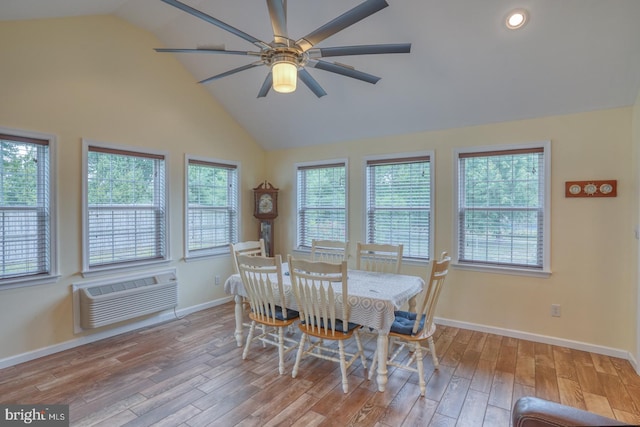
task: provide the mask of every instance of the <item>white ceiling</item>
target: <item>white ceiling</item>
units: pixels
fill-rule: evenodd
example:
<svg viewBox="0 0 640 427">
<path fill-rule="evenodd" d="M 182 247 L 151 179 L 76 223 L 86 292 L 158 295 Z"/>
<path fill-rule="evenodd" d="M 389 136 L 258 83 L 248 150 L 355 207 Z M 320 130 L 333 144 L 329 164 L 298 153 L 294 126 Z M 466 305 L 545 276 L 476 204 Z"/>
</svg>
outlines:
<svg viewBox="0 0 640 427">
<path fill-rule="evenodd" d="M 375 85 L 313 68 L 308 70 L 329 95 L 319 99 L 301 83 L 293 94 L 279 94 L 271 90 L 266 98 L 256 99 L 257 94 L 268 71 L 265 67 L 258 67 L 206 84 L 207 89 L 248 132 L 267 150 L 473 125 L 633 105 L 640 89 L 640 0 L 388 0 L 390 6 L 323 41 L 316 47 L 386 43 L 412 43 L 412 53 L 328 58 L 383 78 Z M 94 14 L 114 14 L 154 33 L 161 40 L 158 47 L 195 48 L 202 45 L 224 44 L 229 50 L 257 50 L 250 43 L 158 0 L 0 0 L 0 20 L 16 20 Z M 270 22 L 265 0 L 182 0 L 188 4 L 266 42 L 272 42 Z M 363 0 L 288 0 L 288 32 L 292 39 L 299 38 L 358 4 Z M 192 74 L 195 82 L 253 61 L 253 57 L 224 55 L 175 54 Z M 513 8 L 526 8 L 531 16 L 527 25 L 519 31 L 507 30 L 504 24 L 505 15 Z"/>
</svg>

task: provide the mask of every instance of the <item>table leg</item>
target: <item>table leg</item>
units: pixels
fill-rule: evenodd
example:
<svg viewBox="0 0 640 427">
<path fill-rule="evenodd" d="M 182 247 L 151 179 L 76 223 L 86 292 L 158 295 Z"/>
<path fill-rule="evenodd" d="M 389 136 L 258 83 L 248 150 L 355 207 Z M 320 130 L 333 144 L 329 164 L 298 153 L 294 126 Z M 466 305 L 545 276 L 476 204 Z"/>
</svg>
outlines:
<svg viewBox="0 0 640 427">
<path fill-rule="evenodd" d="M 377 344 L 378 367 L 377 368 L 377 378 L 378 390 L 383 393 L 385 390 L 388 378 L 387 377 L 387 365 L 386 363 L 388 355 L 388 334 L 378 331 Z"/>
<path fill-rule="evenodd" d="M 243 345 L 243 329 L 242 331 L 243 323 L 243 298 L 239 295 L 235 295 L 235 324 L 236 322 L 235 337 L 237 342 L 237 346 L 240 347 Z"/>
<path fill-rule="evenodd" d="M 416 296 L 414 296 L 409 299 L 408 304 L 409 308 L 409 312 L 413 312 L 414 314 L 416 307 Z"/>
</svg>

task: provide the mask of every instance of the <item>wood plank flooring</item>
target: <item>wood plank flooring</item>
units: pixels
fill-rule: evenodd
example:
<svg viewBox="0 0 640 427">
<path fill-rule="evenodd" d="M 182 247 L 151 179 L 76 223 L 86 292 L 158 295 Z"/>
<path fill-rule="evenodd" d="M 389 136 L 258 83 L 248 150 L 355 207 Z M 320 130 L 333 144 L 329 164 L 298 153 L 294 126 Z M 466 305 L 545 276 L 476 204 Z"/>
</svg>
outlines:
<svg viewBox="0 0 640 427">
<path fill-rule="evenodd" d="M 70 404 L 71 426 L 287 426 L 509 426 L 513 403 L 521 396 L 533 395 L 588 410 L 633 424 L 640 424 L 640 378 L 625 360 L 550 345 L 444 326 L 437 328 L 436 347 L 442 366 L 434 371 L 430 356 L 426 359 L 427 395 L 421 399 L 416 374 L 391 369 L 386 391 L 379 394 L 375 380 L 366 380 L 367 371 L 356 361 L 349 371 L 349 394 L 343 395 L 338 364 L 316 359 L 304 359 L 297 379 L 290 376 L 295 352 L 288 354 L 286 375 L 278 375 L 276 348 L 254 345 L 248 359 L 243 361 L 233 335 L 234 325 L 233 302 L 159 325 L 72 349 L 12 367 L 0 370 L 0 403 Z M 369 338 L 365 345 L 368 358 L 373 354 L 376 340 Z"/>
</svg>

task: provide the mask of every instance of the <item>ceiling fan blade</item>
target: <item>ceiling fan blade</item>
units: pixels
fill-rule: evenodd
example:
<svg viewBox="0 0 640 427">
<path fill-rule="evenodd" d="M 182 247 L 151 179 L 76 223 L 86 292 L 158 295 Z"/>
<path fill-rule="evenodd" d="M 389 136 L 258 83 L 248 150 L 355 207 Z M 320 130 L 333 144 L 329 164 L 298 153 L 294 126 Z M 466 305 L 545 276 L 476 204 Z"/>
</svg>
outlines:
<svg viewBox="0 0 640 427">
<path fill-rule="evenodd" d="M 328 94 L 326 92 L 319 84 L 303 67 L 298 70 L 298 76 L 301 81 L 319 98 Z"/>
<path fill-rule="evenodd" d="M 411 43 L 404 43 L 400 44 L 385 44 L 367 45 L 347 46 L 335 47 L 319 48 L 309 49 L 309 56 L 313 58 L 341 56 L 380 54 L 403 53 L 410 53 L 411 47 Z"/>
<path fill-rule="evenodd" d="M 264 81 L 258 94 L 257 98 L 266 97 L 268 93 L 272 86 L 272 73 L 270 70 Z"/>
<path fill-rule="evenodd" d="M 367 82 L 372 84 L 376 84 L 381 78 L 364 72 L 359 71 L 351 67 L 340 64 L 323 61 L 309 61 L 307 65 L 309 65 L 315 68 L 331 72 L 349 77 Z"/>
<path fill-rule="evenodd" d="M 169 48 L 155 48 L 154 50 L 157 52 L 162 52 L 185 53 L 199 53 L 222 54 L 243 55 L 256 56 L 260 56 L 260 52 L 242 51 L 236 51 L 221 49 L 203 48 L 191 49 Z"/>
<path fill-rule="evenodd" d="M 368 0 L 355 7 L 296 41 L 296 45 L 298 46 L 305 52 L 321 41 L 348 27 L 388 6 L 388 3 L 384 0 Z"/>
<path fill-rule="evenodd" d="M 262 61 L 258 61 L 253 63 L 242 66 L 228 71 L 208 78 L 197 82 L 202 84 L 210 82 L 239 72 L 263 65 Z"/>
<path fill-rule="evenodd" d="M 286 9 L 285 0 L 267 0 L 267 4 L 274 36 L 274 42 L 277 43 L 287 44 L 288 40 L 287 26 Z"/>
<path fill-rule="evenodd" d="M 212 24 L 220 28 L 246 40 L 247 41 L 261 48 L 269 48 L 268 44 L 246 33 L 211 16 L 176 0 L 162 0 L 163 2 L 182 10 L 194 16 Z"/>
</svg>

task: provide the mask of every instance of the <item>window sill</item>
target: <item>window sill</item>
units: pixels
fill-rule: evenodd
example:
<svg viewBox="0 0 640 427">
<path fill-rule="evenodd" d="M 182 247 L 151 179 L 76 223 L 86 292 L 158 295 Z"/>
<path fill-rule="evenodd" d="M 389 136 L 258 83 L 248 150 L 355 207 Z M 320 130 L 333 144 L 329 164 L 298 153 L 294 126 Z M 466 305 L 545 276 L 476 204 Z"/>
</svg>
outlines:
<svg viewBox="0 0 640 427">
<path fill-rule="evenodd" d="M 208 259 L 221 257 L 226 256 L 230 256 L 230 252 L 227 248 L 227 250 L 218 252 L 213 252 L 198 254 L 193 254 L 185 255 L 184 260 L 186 262 L 193 262 Z"/>
<path fill-rule="evenodd" d="M 165 260 L 152 261 L 140 263 L 128 264 L 118 264 L 105 267 L 82 271 L 81 273 L 84 278 L 90 277 L 94 277 L 111 274 L 118 273 L 126 271 L 141 270 L 146 268 L 150 268 L 156 266 L 169 264 L 172 261 L 169 259 L 163 259 Z"/>
<path fill-rule="evenodd" d="M 475 264 L 466 264 L 456 263 L 452 265 L 455 269 L 480 272 L 513 275 L 534 277 L 547 278 L 551 277 L 551 271 L 547 270 L 533 270 L 521 268 L 509 267 L 488 266 Z"/>
<path fill-rule="evenodd" d="M 36 277 L 24 278 L 19 278 L 7 279 L 3 281 L 0 281 L 0 290 L 12 289 L 32 286 L 55 283 L 60 279 L 60 275 L 47 275 L 34 278 Z"/>
</svg>

